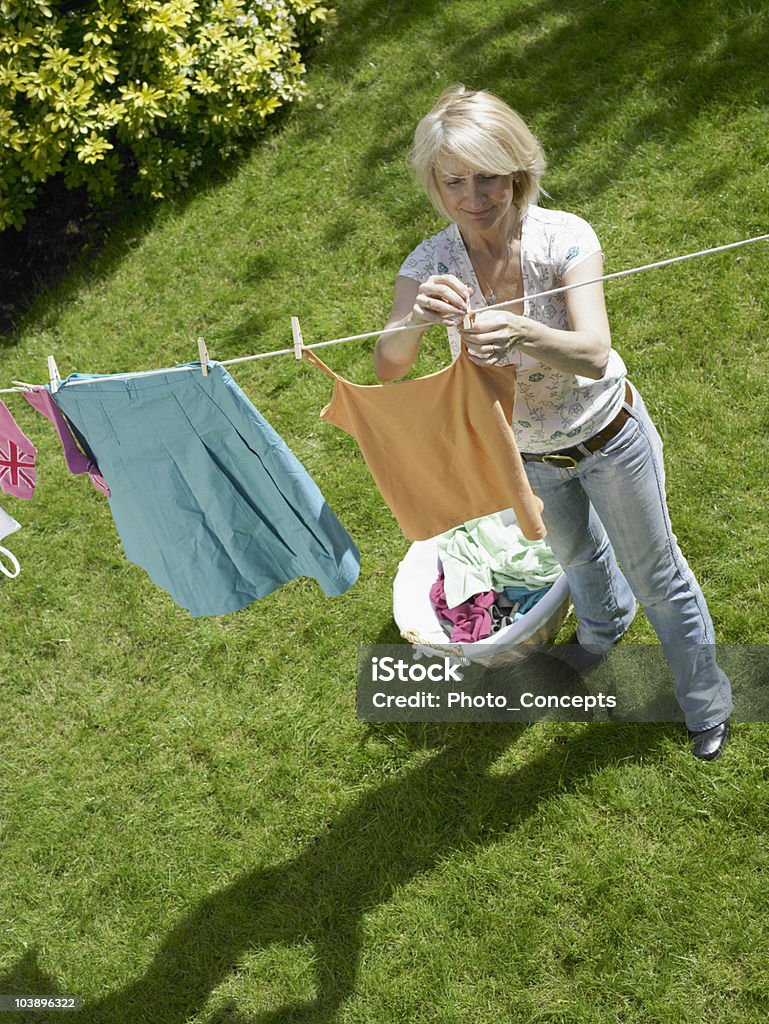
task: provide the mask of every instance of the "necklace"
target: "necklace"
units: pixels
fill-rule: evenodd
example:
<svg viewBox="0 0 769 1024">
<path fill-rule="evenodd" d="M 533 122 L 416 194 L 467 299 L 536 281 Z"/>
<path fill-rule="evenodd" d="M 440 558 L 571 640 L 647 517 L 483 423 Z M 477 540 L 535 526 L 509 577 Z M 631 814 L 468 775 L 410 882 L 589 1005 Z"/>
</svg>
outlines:
<svg viewBox="0 0 769 1024">
<path fill-rule="evenodd" d="M 494 305 L 497 301 L 496 291 L 497 285 L 507 271 L 510 259 L 510 247 L 508 244 L 502 268 L 497 274 L 493 282 L 487 277 L 485 278 L 487 287 L 482 289 L 485 293 L 486 301 L 488 305 Z"/>
<path fill-rule="evenodd" d="M 485 289 L 481 280 L 480 274 L 476 273 L 481 288 L 485 295 L 487 305 L 493 305 L 498 302 L 497 291 L 497 285 L 504 279 L 509 267 L 511 255 L 515 242 L 519 240 L 521 235 L 521 220 L 519 217 L 513 233 L 512 238 L 506 246 L 504 258 L 502 266 L 495 276 L 493 282 L 486 274 L 484 277 L 486 284 Z"/>
</svg>

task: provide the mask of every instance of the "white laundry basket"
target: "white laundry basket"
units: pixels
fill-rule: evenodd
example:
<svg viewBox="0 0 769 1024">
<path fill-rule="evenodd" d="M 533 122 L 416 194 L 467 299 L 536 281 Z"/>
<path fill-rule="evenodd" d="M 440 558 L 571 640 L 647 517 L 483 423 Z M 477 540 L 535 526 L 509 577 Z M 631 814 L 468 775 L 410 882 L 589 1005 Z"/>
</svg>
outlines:
<svg viewBox="0 0 769 1024">
<path fill-rule="evenodd" d="M 442 627 L 429 599 L 429 592 L 439 573 L 438 536 L 427 540 L 414 542 L 400 564 L 393 585 L 393 614 L 403 639 L 415 645 L 421 653 L 452 656 L 489 665 L 516 659 L 526 654 L 519 646 L 551 643 L 563 623 L 571 607 L 571 597 L 565 575 L 561 575 L 545 596 L 517 621 L 485 639 L 470 643 L 452 643 Z M 500 514 L 506 526 L 517 522 L 511 509 Z"/>
</svg>

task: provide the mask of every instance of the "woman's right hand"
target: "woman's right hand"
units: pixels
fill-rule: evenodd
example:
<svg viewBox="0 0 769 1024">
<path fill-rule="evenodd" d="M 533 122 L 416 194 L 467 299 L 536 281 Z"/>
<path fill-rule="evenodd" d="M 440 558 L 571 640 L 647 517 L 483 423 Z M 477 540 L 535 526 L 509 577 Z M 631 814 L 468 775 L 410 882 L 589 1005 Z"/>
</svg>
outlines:
<svg viewBox="0 0 769 1024">
<path fill-rule="evenodd" d="M 468 301 L 474 290 L 454 276 L 449 274 L 430 276 L 419 288 L 412 310 L 412 322 L 436 324 L 448 327 L 453 326 L 466 314 Z"/>
<path fill-rule="evenodd" d="M 388 381 L 400 378 L 410 369 L 416 358 L 422 339 L 432 324 L 450 327 L 457 325 L 466 313 L 468 297 L 473 294 L 473 289 L 451 275 L 433 275 L 421 284 L 409 277 L 399 275 L 396 280 L 392 310 L 384 328 L 412 328 L 395 334 L 382 333 L 376 344 L 374 354 L 375 371 L 380 381 Z"/>
</svg>

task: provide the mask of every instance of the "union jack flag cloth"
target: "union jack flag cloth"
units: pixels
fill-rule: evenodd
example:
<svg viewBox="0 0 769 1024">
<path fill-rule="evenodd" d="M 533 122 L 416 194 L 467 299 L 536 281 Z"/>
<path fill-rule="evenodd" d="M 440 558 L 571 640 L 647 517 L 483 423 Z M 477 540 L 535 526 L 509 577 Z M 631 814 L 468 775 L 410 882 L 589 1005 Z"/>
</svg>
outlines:
<svg viewBox="0 0 769 1024">
<path fill-rule="evenodd" d="M 18 426 L 4 403 L 0 400 L 0 489 L 7 494 L 26 499 L 33 498 L 36 480 L 35 461 L 37 450 Z"/>
</svg>

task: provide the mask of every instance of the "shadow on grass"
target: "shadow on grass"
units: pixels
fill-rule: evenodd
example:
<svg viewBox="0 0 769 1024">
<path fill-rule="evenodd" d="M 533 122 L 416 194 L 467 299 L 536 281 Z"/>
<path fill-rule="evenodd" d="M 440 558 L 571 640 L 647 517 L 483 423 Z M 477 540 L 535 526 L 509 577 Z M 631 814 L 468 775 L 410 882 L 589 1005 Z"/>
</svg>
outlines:
<svg viewBox="0 0 769 1024">
<path fill-rule="evenodd" d="M 523 735 L 525 725 L 372 726 L 373 733 L 437 751 L 425 763 L 375 788 L 353 803 L 292 859 L 246 873 L 224 889 L 212 894 L 175 926 L 162 943 L 144 976 L 84 1010 L 79 1018 L 91 1024 L 181 1024 L 203 1010 L 211 992 L 233 972 L 244 957 L 272 945 L 312 945 L 316 997 L 244 1017 L 231 1005 L 210 1020 L 226 1024 L 330 1024 L 354 992 L 363 944 L 363 918 L 420 875 L 436 869 L 448 856 L 472 851 L 506 838 L 550 800 L 575 791 L 608 766 L 649 757 L 670 729 L 592 725 L 569 737 L 559 736 L 546 752 L 508 774 L 490 773 L 492 766 Z M 16 985 L 25 982 L 16 969 Z"/>
<path fill-rule="evenodd" d="M 226 164 L 202 168 L 184 194 L 159 202 L 131 195 L 128 183 L 110 206 L 99 207 L 92 202 L 84 188 L 67 190 L 60 175 L 50 179 L 41 187 L 39 200 L 20 231 L 10 228 L 0 234 L 0 348 L 10 349 L 17 344 L 17 334 L 30 318 L 39 319 L 46 315 L 46 297 L 58 303 L 74 296 L 83 283 L 108 278 L 163 216 L 179 214 L 198 194 L 224 185 L 237 174 L 248 154 L 229 159 Z M 262 141 L 277 128 L 272 125 L 262 136 Z"/>
<path fill-rule="evenodd" d="M 412 45 L 421 28 L 430 38 L 435 59 L 415 66 L 406 95 L 402 79 L 388 84 L 385 74 L 378 80 L 377 105 L 383 119 L 378 139 L 368 152 L 360 185 L 360 195 L 371 197 L 370 169 L 407 153 L 415 123 L 404 123 L 403 108 L 411 96 L 427 95 L 433 99 L 449 80 L 462 81 L 470 88 L 490 88 L 536 124 L 553 170 L 558 172 L 573 202 L 589 199 L 623 176 L 637 149 L 646 143 L 683 139 L 695 121 L 716 107 L 746 108 L 764 103 L 766 85 L 765 56 L 769 48 L 769 18 L 758 18 L 749 4 L 718 7 L 677 0 L 653 0 L 642 5 L 630 0 L 602 4 L 587 0 L 564 5 L 554 0 L 533 0 L 514 5 L 494 22 L 483 16 L 459 26 L 468 9 L 464 3 L 454 19 L 449 6 L 438 3 L 397 0 L 385 5 L 368 0 L 358 6 L 354 22 L 326 48 L 330 74 L 344 75 L 361 60 L 367 48 L 384 35 L 402 34 L 404 46 Z M 741 168 L 730 162 L 723 166 L 719 187 L 739 187 Z M 576 150 L 591 155 L 569 170 Z M 714 189 L 711 172 L 707 169 L 702 188 Z M 704 165 L 719 157 L 703 153 Z M 649 196 L 653 200 L 657 186 L 650 181 Z"/>
</svg>

